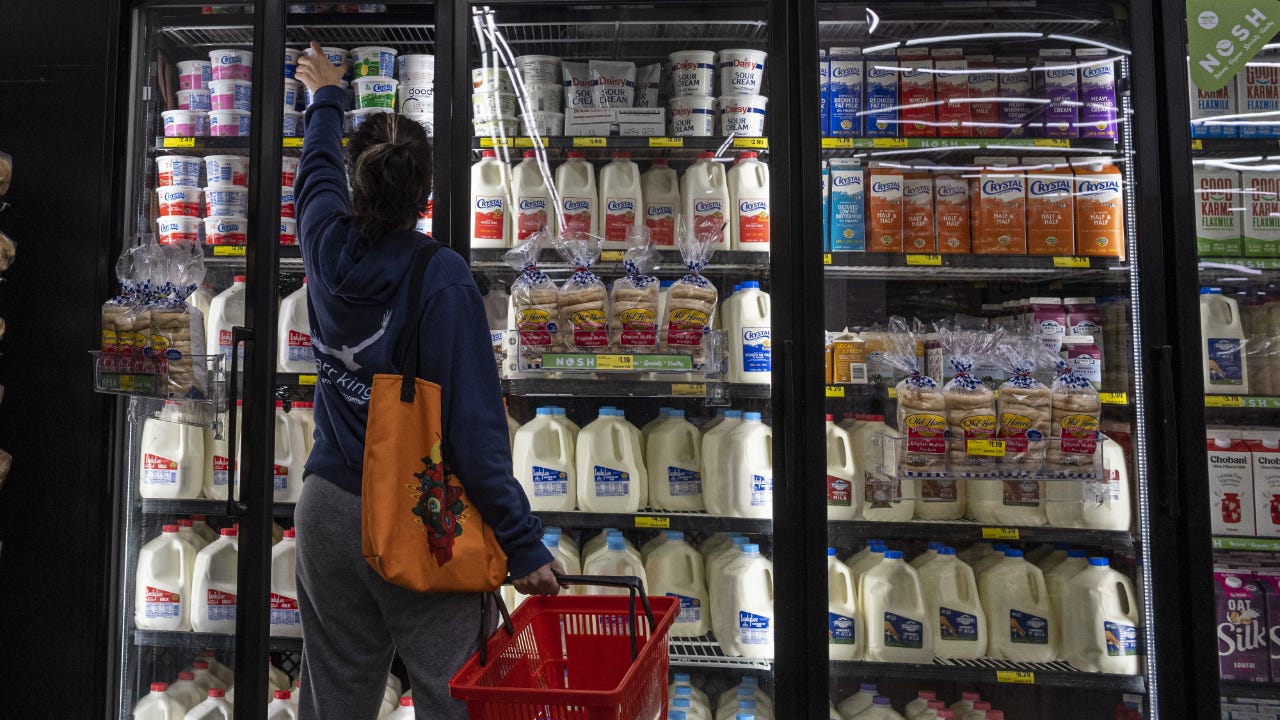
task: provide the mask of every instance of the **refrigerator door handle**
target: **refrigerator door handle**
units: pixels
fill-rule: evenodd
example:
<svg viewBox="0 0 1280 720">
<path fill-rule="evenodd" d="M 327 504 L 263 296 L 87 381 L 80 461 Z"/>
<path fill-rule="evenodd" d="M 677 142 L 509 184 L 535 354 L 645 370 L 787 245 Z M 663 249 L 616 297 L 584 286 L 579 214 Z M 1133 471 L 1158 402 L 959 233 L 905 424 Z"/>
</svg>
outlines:
<svg viewBox="0 0 1280 720">
<path fill-rule="evenodd" d="M 1152 349 L 1152 360 L 1157 370 L 1161 401 L 1160 410 L 1160 436 L 1166 438 L 1177 438 L 1174 420 L 1177 416 L 1176 387 L 1173 366 L 1173 348 L 1168 345 L 1161 345 Z M 1166 441 L 1163 445 L 1161 474 L 1169 484 L 1168 491 L 1160 493 L 1160 501 L 1166 516 L 1171 519 L 1181 518 L 1181 491 L 1182 482 L 1178 467 L 1178 443 Z"/>
<path fill-rule="evenodd" d="M 240 346 L 253 343 L 253 329 L 242 326 L 233 326 L 232 331 L 230 374 L 228 385 L 228 459 L 229 463 L 228 474 L 228 488 L 226 512 L 227 516 L 237 516 L 243 514 L 244 507 L 237 496 L 239 467 L 238 428 L 239 414 L 236 410 L 239 399 L 240 377 Z"/>
</svg>

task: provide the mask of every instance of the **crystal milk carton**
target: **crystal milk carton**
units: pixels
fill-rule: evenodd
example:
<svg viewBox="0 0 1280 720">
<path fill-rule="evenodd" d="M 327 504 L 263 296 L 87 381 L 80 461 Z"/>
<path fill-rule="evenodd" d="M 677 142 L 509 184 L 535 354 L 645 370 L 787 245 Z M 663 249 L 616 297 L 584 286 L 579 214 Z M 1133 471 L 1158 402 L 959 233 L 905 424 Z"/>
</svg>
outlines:
<svg viewBox="0 0 1280 720">
<path fill-rule="evenodd" d="M 1116 75 L 1114 57 L 1106 48 L 1077 48 L 1075 54 L 1078 65 L 1080 106 L 1079 113 L 1079 136 L 1086 138 L 1116 139 L 1117 122 Z"/>
<path fill-rule="evenodd" d="M 861 136 L 863 132 L 863 118 L 865 82 L 863 61 L 858 48 L 837 48 L 830 49 L 829 72 L 829 135 L 834 136 Z M 883 105 L 884 97 L 878 95 L 877 100 L 880 108 L 892 107 L 896 102 L 896 87 L 894 93 L 895 102 Z"/>
<path fill-rule="evenodd" d="M 831 135 L 830 130 L 830 64 L 825 51 L 820 50 L 819 65 L 820 105 L 819 109 L 821 134 L 824 137 Z"/>
<path fill-rule="evenodd" d="M 861 252 L 866 250 L 864 178 L 866 172 L 857 159 L 843 159 L 835 158 L 830 161 L 827 179 L 830 184 L 830 204 L 829 249 L 833 251 L 848 251 Z"/>
<path fill-rule="evenodd" d="M 1029 125 L 1033 111 L 1032 103 L 1025 99 L 1031 98 L 1032 82 L 1029 59 L 1024 57 L 998 57 L 996 61 L 999 71 L 999 95 L 1004 101 L 1000 103 L 1000 136 L 1021 137 L 1029 135 Z"/>
<path fill-rule="evenodd" d="M 1264 171 L 1247 170 L 1241 173 L 1241 180 L 1245 195 L 1245 214 L 1243 227 L 1245 257 L 1271 257 L 1280 256 L 1280 174 Z"/>
<path fill-rule="evenodd" d="M 1040 54 L 1041 69 L 1034 74 L 1037 95 L 1040 99 L 1049 101 L 1044 111 L 1044 121 L 1043 136 L 1048 137 L 1067 138 L 1079 136 L 1079 113 L 1080 109 L 1077 64 L 1070 49 L 1041 49 Z"/>
<path fill-rule="evenodd" d="M 901 69 L 898 76 L 902 127 L 901 135 L 905 137 L 937 137 L 937 108 L 935 104 L 934 64 L 927 48 L 913 48 L 898 49 L 898 64 Z"/>
<path fill-rule="evenodd" d="M 1195 166 L 1193 173 L 1193 180 L 1195 191 L 1197 248 L 1200 257 L 1238 257 L 1243 254 L 1242 215 L 1237 209 L 1237 201 L 1247 201 L 1242 193 L 1241 174 L 1235 170 L 1207 165 Z"/>
<path fill-rule="evenodd" d="M 1254 503 L 1253 460 L 1248 445 L 1242 440 L 1231 437 L 1228 431 L 1211 431 L 1207 442 L 1211 513 L 1211 524 L 1213 535 L 1254 535 Z"/>
<path fill-rule="evenodd" d="M 1273 61 L 1259 60 L 1246 64 L 1245 70 L 1236 76 L 1237 95 L 1240 115 L 1245 116 L 1246 122 L 1239 127 L 1239 136 L 1243 138 L 1271 138 L 1280 137 L 1280 67 Z"/>
<path fill-rule="evenodd" d="M 904 251 L 903 200 L 903 173 L 897 169 L 881 167 L 872 167 L 868 173 L 867 250 L 871 252 L 883 252 L 900 253 Z"/>
<path fill-rule="evenodd" d="M 898 79 L 897 60 L 894 56 L 879 55 L 865 57 L 865 117 L 862 135 L 869 137 L 899 137 L 898 108 L 900 104 Z M 833 83 L 833 113 L 838 97 Z M 833 114 L 833 132 L 836 119 L 837 115 Z"/>
<path fill-rule="evenodd" d="M 1216 571 L 1214 575 L 1214 586 L 1217 611 L 1217 637 L 1220 678 L 1225 681 L 1268 682 L 1270 678 L 1270 664 L 1266 633 L 1265 598 L 1262 586 L 1254 575 L 1229 571 Z"/>
<path fill-rule="evenodd" d="M 1191 137 L 1197 138 L 1237 137 L 1238 133 L 1237 126 L 1228 121 L 1215 122 L 1220 118 L 1237 114 L 1237 84 L 1234 78 L 1230 79 L 1219 89 L 1210 91 L 1198 88 L 1188 73 L 1191 122 Z"/>
<path fill-rule="evenodd" d="M 970 137 L 974 135 L 971 125 L 971 106 L 969 102 L 969 81 L 968 64 L 962 49 L 956 48 L 933 49 L 932 56 L 935 74 L 935 95 L 939 104 L 937 109 L 938 135 L 942 137 Z"/>
<path fill-rule="evenodd" d="M 974 254 L 1026 254 L 1027 248 L 1026 217 L 1026 178 L 1020 170 L 1006 169 L 1017 163 L 1011 158 L 978 158 L 977 163 L 984 166 L 979 177 L 979 191 L 975 199 L 978 203 L 981 226 L 974 234 L 973 249 Z"/>
<path fill-rule="evenodd" d="M 935 227 L 936 228 L 937 253 L 969 254 L 971 250 L 971 229 L 970 188 L 968 180 L 957 174 L 934 174 L 933 178 Z"/>
<path fill-rule="evenodd" d="M 1113 164 L 1089 160 L 1086 164 L 1074 166 L 1075 178 L 1075 198 L 1076 254 L 1083 256 L 1105 256 L 1125 258 L 1125 247 L 1123 193 L 1124 178 L 1119 169 Z"/>
<path fill-rule="evenodd" d="M 986 138 L 1000 137 L 1005 134 L 1000 125 L 1000 104 L 994 101 L 999 94 L 999 81 L 993 56 L 989 55 L 968 56 L 967 64 L 970 71 L 968 75 L 968 88 L 970 120 L 972 124 L 972 136 Z"/>
<path fill-rule="evenodd" d="M 1066 256 L 1075 254 L 1074 211 L 1073 192 L 1074 188 L 1073 173 L 1065 158 L 1061 157 L 1025 158 L 1023 164 L 1031 166 L 1027 171 L 1027 253 L 1033 255 L 1047 255 Z"/>
<path fill-rule="evenodd" d="M 902 191 L 903 247 L 906 252 L 932 254 L 936 252 L 933 179 L 931 174 L 926 172 L 906 172 L 903 176 Z"/>
</svg>

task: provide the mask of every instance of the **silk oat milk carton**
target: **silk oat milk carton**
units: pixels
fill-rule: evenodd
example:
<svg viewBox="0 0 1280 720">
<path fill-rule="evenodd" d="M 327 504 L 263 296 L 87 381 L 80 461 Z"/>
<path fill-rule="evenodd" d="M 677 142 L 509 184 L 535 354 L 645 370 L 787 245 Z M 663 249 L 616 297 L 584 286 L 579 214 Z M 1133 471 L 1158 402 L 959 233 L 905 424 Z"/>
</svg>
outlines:
<svg viewBox="0 0 1280 720">
<path fill-rule="evenodd" d="M 1228 681 L 1267 682 L 1270 678 L 1270 656 L 1267 644 L 1265 612 L 1266 600 L 1262 585 L 1253 574 L 1228 570 L 1220 570 L 1214 572 L 1218 649 L 1220 678 Z"/>
</svg>

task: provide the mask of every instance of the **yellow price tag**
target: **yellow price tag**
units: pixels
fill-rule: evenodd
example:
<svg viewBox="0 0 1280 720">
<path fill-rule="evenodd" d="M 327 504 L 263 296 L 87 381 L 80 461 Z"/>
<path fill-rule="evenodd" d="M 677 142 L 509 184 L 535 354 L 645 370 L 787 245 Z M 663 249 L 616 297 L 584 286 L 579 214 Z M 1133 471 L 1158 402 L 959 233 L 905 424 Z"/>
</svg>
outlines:
<svg viewBox="0 0 1280 720">
<path fill-rule="evenodd" d="M 899 138 L 874 138 L 872 142 L 872 148 L 899 149 L 907 148 L 911 145 L 907 139 Z"/>
<path fill-rule="evenodd" d="M 647 516 L 639 515 L 634 518 L 634 528 L 659 529 L 670 529 L 670 517 L 662 516 Z"/>
<path fill-rule="evenodd" d="M 303 374 L 298 376 L 298 384 L 301 386 L 315 386 L 317 382 L 317 376 L 314 374 Z"/>
<path fill-rule="evenodd" d="M 1057 268 L 1077 268 L 1086 269 L 1091 267 L 1091 261 L 1089 257 L 1067 256 L 1055 256 L 1053 259 L 1053 265 Z"/>
<path fill-rule="evenodd" d="M 532 137 L 517 137 L 514 139 L 516 148 L 525 148 L 544 147 L 546 143 L 545 139 L 540 137 L 536 139 Z"/>
<path fill-rule="evenodd" d="M 735 139 L 733 144 L 735 148 L 756 149 L 768 149 L 768 139 L 761 137 L 741 137 Z"/>
<path fill-rule="evenodd" d="M 650 137 L 648 143 L 650 148 L 684 148 L 684 138 L 680 137 Z"/>
<path fill-rule="evenodd" d="M 942 259 L 941 255 L 933 254 L 908 254 L 906 257 L 906 264 L 909 266 L 942 266 Z"/>
<path fill-rule="evenodd" d="M 216 257 L 245 257 L 247 248 L 244 246 L 221 245 L 213 247 L 213 255 Z"/>
<path fill-rule="evenodd" d="M 836 385 L 827 385 L 825 388 L 825 394 L 827 398 L 844 398 L 846 395 L 844 386 Z"/>
<path fill-rule="evenodd" d="M 196 139 L 193 137 L 165 137 L 163 140 L 163 147 L 168 148 L 192 148 L 196 147 Z"/>
<path fill-rule="evenodd" d="M 303 137 L 285 137 L 283 140 L 283 148 L 301 148 L 303 145 Z"/>
<path fill-rule="evenodd" d="M 887 395 L 889 399 L 896 399 L 897 397 L 896 387 L 891 387 L 887 389 Z"/>
<path fill-rule="evenodd" d="M 481 148 L 494 148 L 494 137 L 479 137 L 479 143 Z"/>
<path fill-rule="evenodd" d="M 1070 147 L 1070 143 L 1068 139 L 1052 138 L 1038 138 L 1034 140 L 1034 147 L 1058 148 L 1066 148 Z"/>
<path fill-rule="evenodd" d="M 575 137 L 573 140 L 573 147 L 607 147 L 607 137 Z"/>
<path fill-rule="evenodd" d="M 600 261 L 605 262 L 620 262 L 624 259 L 625 251 L 617 250 L 611 250 L 609 251 L 602 251 L 600 257 Z"/>
<path fill-rule="evenodd" d="M 596 370 L 632 370 L 634 367 L 634 357 L 630 355 L 600 355 L 596 357 Z"/>
<path fill-rule="evenodd" d="M 1205 395 L 1205 407 L 1232 408 L 1238 408 L 1243 407 L 1243 398 L 1239 396 L 1217 395 Z"/>
<path fill-rule="evenodd" d="M 833 264 L 833 253 L 824 253 L 823 258 L 823 264 L 828 266 Z"/>
<path fill-rule="evenodd" d="M 1004 457 L 1006 453 L 1006 442 L 1003 440 L 973 439 L 966 442 L 966 454 L 973 456 L 996 457 Z"/>
<path fill-rule="evenodd" d="M 1105 393 L 1099 393 L 1100 403 L 1106 405 L 1128 405 L 1127 392 L 1107 392 Z"/>
<path fill-rule="evenodd" d="M 998 670 L 996 674 L 996 679 L 998 683 L 1020 684 L 1035 684 L 1034 672 L 1026 671 L 1018 671 Z"/>
<path fill-rule="evenodd" d="M 119 376 L 118 385 L 119 389 L 123 392 L 133 392 L 135 389 L 135 375 L 123 374 Z"/>
<path fill-rule="evenodd" d="M 826 137 L 822 139 L 821 147 L 824 149 L 854 149 L 854 142 L 853 138 L 840 138 Z"/>
<path fill-rule="evenodd" d="M 705 397 L 707 389 L 705 383 L 672 383 L 672 395 L 684 397 Z"/>
<path fill-rule="evenodd" d="M 1194 151 L 1203 151 L 1203 143 L 1201 139 L 1193 139 L 1191 142 L 1191 149 Z"/>
<path fill-rule="evenodd" d="M 1020 540 L 1020 531 L 1016 528 L 994 527 L 984 527 L 982 530 L 982 538 L 988 540 L 1011 540 L 1015 541 Z"/>
</svg>

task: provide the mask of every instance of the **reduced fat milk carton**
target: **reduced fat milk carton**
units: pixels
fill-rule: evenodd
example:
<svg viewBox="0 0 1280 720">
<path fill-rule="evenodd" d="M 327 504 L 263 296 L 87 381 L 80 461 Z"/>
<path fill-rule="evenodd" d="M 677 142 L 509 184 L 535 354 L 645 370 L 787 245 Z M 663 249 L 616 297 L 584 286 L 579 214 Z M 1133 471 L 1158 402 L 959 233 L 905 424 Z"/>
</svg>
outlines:
<svg viewBox="0 0 1280 720">
<path fill-rule="evenodd" d="M 1251 453 L 1254 493 L 1254 534 L 1263 537 L 1280 537 L 1280 437 L 1273 433 L 1259 441 L 1246 442 Z M 1280 615 L 1276 615 L 1276 621 L 1280 624 Z"/>
<path fill-rule="evenodd" d="M 1211 510 L 1212 532 L 1216 535 L 1254 535 L 1254 527 L 1252 459 L 1248 446 L 1243 440 L 1215 432 L 1207 441 Z"/>
<path fill-rule="evenodd" d="M 933 179 L 930 173 L 906 171 L 903 176 L 902 195 L 902 204 L 904 247 L 905 252 L 912 253 L 934 254 L 936 250 Z"/>
<path fill-rule="evenodd" d="M 1208 165 L 1194 167 L 1193 178 L 1195 193 L 1197 249 L 1200 257 L 1240 257 L 1243 253 L 1242 226 L 1242 214 L 1238 209 L 1245 200 L 1245 196 L 1241 193 L 1241 177 L 1239 171 Z"/>
<path fill-rule="evenodd" d="M 1239 138 L 1271 138 L 1280 137 L 1280 69 L 1274 60 L 1266 61 L 1260 59 L 1246 65 L 1245 70 L 1236 76 L 1237 90 L 1240 112 L 1242 116 L 1239 128 Z"/>
<path fill-rule="evenodd" d="M 1035 75 L 1037 97 L 1049 101 L 1044 111 L 1043 137 L 1079 137 L 1079 92 L 1076 63 L 1070 49 L 1041 49 L 1040 54 L 1040 68 Z"/>
<path fill-rule="evenodd" d="M 1031 99 L 1032 93 L 1032 80 L 1029 57 L 1000 57 L 996 60 L 999 71 L 999 95 L 1003 100 L 1000 104 L 1000 114 L 1004 132 L 1001 136 L 1020 137 L 1031 135 L 1030 128 L 1032 112 L 1032 103 L 1019 98 Z"/>
<path fill-rule="evenodd" d="M 979 192 L 976 198 L 981 218 L 981 226 L 975 233 L 973 244 L 973 254 L 1027 254 L 1026 219 L 1026 177 L 1021 170 L 1006 169 L 1017 164 L 1016 158 L 983 158 L 978 161 L 983 165 L 979 180 Z"/>
<path fill-rule="evenodd" d="M 899 76 L 899 93 L 901 100 L 902 137 L 935 137 L 937 133 L 937 115 L 935 103 L 935 93 L 933 63 L 927 48 L 903 48 L 898 50 L 898 64 L 901 68 Z"/>
<path fill-rule="evenodd" d="M 833 251 L 850 251 L 861 252 L 867 250 L 864 215 L 865 197 L 864 187 L 865 171 L 856 159 L 831 159 L 830 164 L 830 202 L 831 212 L 829 248 Z"/>
<path fill-rule="evenodd" d="M 899 104 L 898 63 L 896 57 L 889 55 L 865 57 L 865 118 L 862 135 L 869 137 L 897 137 L 899 133 L 899 121 L 897 108 Z M 835 88 L 833 84 L 833 110 L 835 99 Z"/>
<path fill-rule="evenodd" d="M 1042 158 L 1023 158 L 1023 164 L 1029 166 L 1027 173 L 1027 253 L 1033 255 L 1046 255 L 1067 256 L 1075 254 L 1074 206 L 1073 198 L 1074 180 L 1072 171 L 1065 157 L 1046 157 Z"/>
<path fill-rule="evenodd" d="M 822 212 L 824 247 L 824 251 L 830 251 L 832 243 L 830 229 L 831 214 L 830 207 L 830 169 L 827 161 L 823 160 L 821 164 L 822 190 Z"/>
<path fill-rule="evenodd" d="M 1085 138 L 1117 139 L 1117 110 L 1115 58 L 1105 48 L 1080 48 L 1074 51 L 1078 65 L 1080 103 L 1079 136 Z"/>
<path fill-rule="evenodd" d="M 958 48 L 934 49 L 932 54 L 935 76 L 935 90 L 936 98 L 939 103 L 937 112 L 938 132 L 939 137 L 974 137 L 971 122 L 971 106 L 969 102 L 969 79 L 968 64 L 962 50 Z"/>
<path fill-rule="evenodd" d="M 1266 604 L 1264 592 L 1256 577 L 1249 573 L 1222 570 L 1214 572 L 1219 666 L 1220 679 L 1227 681 L 1266 682 L 1270 679 L 1270 659 L 1267 645 L 1265 612 Z"/>
<path fill-rule="evenodd" d="M 819 65 L 820 99 L 820 121 L 821 135 L 825 137 L 830 135 L 830 69 L 830 63 L 824 51 L 820 50 Z"/>
<path fill-rule="evenodd" d="M 865 84 L 863 59 L 858 48 L 844 48 L 836 47 L 831 49 L 829 64 L 829 132 L 831 136 L 862 136 L 864 121 L 863 117 Z M 891 107 L 896 104 L 896 93 L 892 102 L 880 106 L 884 108 Z M 870 100 L 868 96 L 868 109 L 870 109 Z"/>
<path fill-rule="evenodd" d="M 1244 255 L 1255 257 L 1274 257 L 1280 254 L 1280 174 L 1270 172 L 1249 170 L 1242 173 L 1241 177 L 1245 200 L 1245 215 L 1243 231 L 1244 239 Z"/>
<path fill-rule="evenodd" d="M 1202 90 L 1192 81 L 1188 72 L 1191 124 L 1191 137 L 1197 138 L 1237 137 L 1238 133 L 1237 125 L 1232 120 L 1218 121 L 1222 116 L 1232 116 L 1237 114 L 1237 84 L 1235 78 L 1229 79 L 1223 87 L 1212 91 Z"/>
<path fill-rule="evenodd" d="M 1004 136 L 1005 130 L 1000 126 L 1001 120 L 999 103 L 995 101 L 999 94 L 999 81 L 993 56 L 989 55 L 968 56 L 968 87 L 970 120 L 973 129 L 972 136 L 983 138 L 995 138 Z"/>
<path fill-rule="evenodd" d="M 968 180 L 959 175 L 949 174 L 938 174 L 933 177 L 935 218 L 937 245 L 937 252 L 943 254 L 969 254 L 971 250 L 971 234 L 970 189 Z"/>
<path fill-rule="evenodd" d="M 871 252 L 884 252 L 899 253 L 904 252 L 903 203 L 903 173 L 898 169 L 878 167 L 872 167 L 867 175 L 868 217 L 867 250 Z"/>
</svg>

